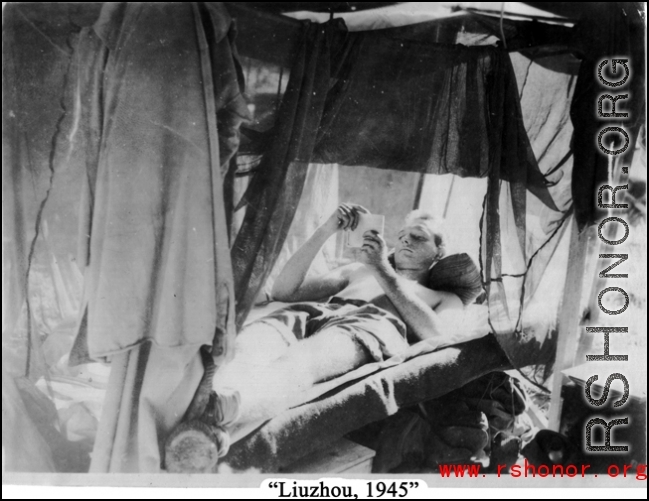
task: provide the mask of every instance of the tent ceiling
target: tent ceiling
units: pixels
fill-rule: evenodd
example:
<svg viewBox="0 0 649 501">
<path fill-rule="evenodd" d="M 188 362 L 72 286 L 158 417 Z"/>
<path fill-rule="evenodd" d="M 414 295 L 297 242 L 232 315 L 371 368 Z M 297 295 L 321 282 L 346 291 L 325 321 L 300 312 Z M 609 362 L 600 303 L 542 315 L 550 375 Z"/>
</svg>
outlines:
<svg viewBox="0 0 649 501">
<path fill-rule="evenodd" d="M 391 27 L 391 36 L 423 42 L 457 42 L 469 45 L 492 43 L 501 38 L 500 18 L 484 8 L 495 9 L 502 4 L 469 2 L 412 3 L 366 3 L 355 12 L 338 12 L 335 16 L 344 18 L 349 29 L 354 31 L 354 19 L 358 19 L 356 29 L 362 29 L 363 22 L 370 29 Z M 297 12 L 279 15 L 279 8 L 301 9 L 305 3 L 294 2 L 270 4 L 233 2 L 226 4 L 233 17 L 238 18 L 238 33 L 237 43 L 241 54 L 290 67 L 292 49 L 299 38 L 299 23 Z M 509 51 L 523 51 L 528 57 L 570 52 L 575 46 L 572 27 L 541 20 L 530 20 L 530 15 L 541 12 L 545 18 L 552 15 L 518 2 L 507 2 L 503 29 Z M 70 34 L 95 23 L 103 3 L 21 3 L 16 12 L 33 28 L 35 36 L 45 36 L 49 42 L 67 53 L 70 49 Z M 334 2 L 309 4 L 312 9 L 320 8 L 324 5 L 340 5 Z M 450 40 L 447 35 L 452 32 L 465 34 L 462 38 Z M 328 21 L 329 13 L 310 12 L 305 15 L 322 16 Z"/>
<path fill-rule="evenodd" d="M 274 13 L 280 13 L 304 11 L 317 12 L 334 12 L 341 13 L 375 9 L 393 5 L 401 5 L 408 4 L 412 6 L 427 4 L 432 8 L 436 4 L 450 6 L 454 5 L 469 8 L 488 10 L 500 12 L 503 2 L 498 2 L 246 2 L 246 6 Z M 535 15 L 537 10 L 544 11 L 537 13 L 543 15 L 548 13 L 572 19 L 579 19 L 585 10 L 597 9 L 601 2 L 506 2 L 505 10 L 511 13 Z"/>
<path fill-rule="evenodd" d="M 424 6 L 432 12 L 441 12 L 440 8 L 449 13 L 468 12 L 495 15 L 499 13 L 503 4 L 499 2 L 409 2 L 401 3 L 389 2 L 235 2 L 248 8 L 271 13 L 291 13 L 300 12 L 327 13 L 331 12 L 356 14 L 378 12 L 415 12 L 424 11 Z M 606 2 L 505 2 L 505 18 L 536 18 L 544 23 L 552 22 L 552 16 L 558 21 L 567 20 L 576 21 L 588 11 L 601 10 Z M 96 20 L 103 3 L 35 2 L 33 3 L 23 3 L 20 10 L 29 18 L 36 18 L 42 21 L 47 20 L 47 24 L 66 24 L 70 18 L 78 26 L 89 26 Z M 641 2 L 628 2 L 629 8 L 644 9 Z M 425 16 L 412 22 L 419 22 L 429 20 Z"/>
<path fill-rule="evenodd" d="M 308 13 L 321 14 L 326 18 L 330 12 L 355 16 L 360 14 L 371 15 L 405 17 L 410 13 L 411 21 L 402 24 L 417 23 L 468 12 L 495 15 L 500 13 L 502 2 L 496 2 L 343 2 L 231 2 L 247 8 L 275 14 L 288 13 Z M 47 20 L 47 24 L 65 24 L 70 18 L 77 26 L 89 26 L 96 20 L 103 3 L 35 2 L 22 4 L 20 10 L 29 18 L 35 17 L 41 20 Z M 505 7 L 505 17 L 522 19 L 536 16 L 543 18 L 544 22 L 552 21 L 554 17 L 559 22 L 564 17 L 575 19 L 580 17 L 585 8 L 597 8 L 597 3 L 580 3 L 506 2 Z M 297 17 L 306 17 L 301 14 Z"/>
<path fill-rule="evenodd" d="M 501 16 L 507 21 L 526 21 L 535 20 L 553 24 L 572 25 L 574 21 L 555 14 L 546 12 L 520 2 L 456 2 L 406 2 L 365 10 L 351 12 L 331 13 L 306 9 L 298 11 L 288 11 L 283 14 L 298 19 L 308 19 L 318 22 L 326 22 L 331 15 L 344 20 L 350 31 L 362 31 L 395 27 L 433 21 L 442 21 L 460 16 L 465 17 L 469 14 L 494 17 L 499 20 Z"/>
<path fill-rule="evenodd" d="M 495 43 L 501 36 L 500 18 L 489 15 L 481 15 L 465 10 L 452 10 L 445 5 L 424 3 L 416 7 L 429 12 L 428 21 L 416 15 L 408 23 L 407 10 L 398 15 L 382 16 L 381 12 L 391 11 L 407 4 L 398 5 L 350 14 L 337 14 L 336 18 L 342 17 L 350 31 L 362 31 L 370 29 L 390 28 L 390 36 L 427 43 L 436 42 L 474 44 Z M 237 21 L 238 31 L 237 45 L 240 54 L 289 68 L 293 49 L 299 39 L 300 23 L 295 17 L 314 19 L 314 16 L 324 16 L 323 22 L 328 20 L 328 14 L 318 13 L 291 13 L 287 15 L 278 15 L 264 10 L 250 8 L 248 3 L 228 3 L 228 10 Z M 572 27 L 532 20 L 505 19 L 502 26 L 509 51 L 534 51 L 534 56 L 539 57 L 570 52 L 573 48 Z M 456 40 L 454 36 L 449 39 L 448 35 L 462 33 L 462 38 Z M 470 36 L 478 37 L 476 41 L 468 40 Z M 573 73 L 574 67 L 563 71 Z M 375 15 L 374 19 L 367 17 Z"/>
<path fill-rule="evenodd" d="M 325 12 L 351 12 L 378 8 L 397 4 L 397 2 L 246 2 L 246 6 L 275 13 L 279 13 L 300 11 Z"/>
<path fill-rule="evenodd" d="M 595 12 L 606 12 L 606 4 L 609 2 L 523 2 L 526 4 L 541 10 L 569 18 L 578 19 L 582 17 L 586 11 Z M 629 8 L 634 8 L 643 11 L 645 10 L 644 3 L 640 2 L 627 2 Z"/>
<path fill-rule="evenodd" d="M 417 38 L 424 38 L 428 41 L 436 41 L 433 36 L 441 23 L 450 30 L 459 29 L 488 34 L 500 34 L 498 9 L 501 3 L 489 2 L 441 2 L 437 3 L 417 2 L 394 3 L 364 2 L 359 3 L 323 2 L 310 3 L 300 2 L 274 2 L 266 3 L 230 2 L 227 6 L 247 18 L 275 19 L 274 27 L 285 23 L 278 22 L 277 18 L 284 18 L 290 23 L 297 19 L 311 19 L 324 22 L 329 19 L 329 10 L 336 12 L 336 17 L 342 17 L 350 30 L 355 31 L 359 30 L 403 27 L 407 31 L 417 32 Z M 20 4 L 19 14 L 39 31 L 46 34 L 59 46 L 66 46 L 66 36 L 72 26 L 78 27 L 93 25 L 104 3 L 53 3 L 37 2 Z M 518 47 L 545 45 L 547 40 L 566 44 L 566 36 L 558 36 L 557 29 L 551 29 L 548 37 L 543 33 L 546 28 L 562 28 L 566 33 L 571 30 L 566 26 L 552 26 L 557 22 L 561 23 L 565 20 L 519 2 L 507 2 L 505 6 L 505 35 L 509 41 L 510 37 L 531 38 L 531 43 L 520 43 Z M 539 23 L 530 21 L 538 13 L 544 18 Z M 513 29 L 517 23 L 520 29 Z M 276 32 L 272 38 L 279 38 Z"/>
</svg>

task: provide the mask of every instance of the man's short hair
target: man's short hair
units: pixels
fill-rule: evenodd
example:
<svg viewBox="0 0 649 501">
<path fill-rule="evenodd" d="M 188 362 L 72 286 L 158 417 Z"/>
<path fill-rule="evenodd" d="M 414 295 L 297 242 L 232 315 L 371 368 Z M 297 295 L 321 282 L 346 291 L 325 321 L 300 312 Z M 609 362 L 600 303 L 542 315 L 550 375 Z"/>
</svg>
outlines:
<svg viewBox="0 0 649 501">
<path fill-rule="evenodd" d="M 404 221 L 406 225 L 410 225 L 420 223 L 425 225 L 433 235 L 435 243 L 439 250 L 437 257 L 438 260 L 445 256 L 448 237 L 446 232 L 444 219 L 435 216 L 430 212 L 419 209 L 416 209 L 407 214 Z"/>
</svg>

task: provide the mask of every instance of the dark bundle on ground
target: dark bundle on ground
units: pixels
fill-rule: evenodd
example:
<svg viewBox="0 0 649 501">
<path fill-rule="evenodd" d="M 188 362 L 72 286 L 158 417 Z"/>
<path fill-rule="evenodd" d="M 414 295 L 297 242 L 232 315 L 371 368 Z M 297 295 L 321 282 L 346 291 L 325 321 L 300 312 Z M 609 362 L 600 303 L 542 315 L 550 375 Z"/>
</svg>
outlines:
<svg viewBox="0 0 649 501">
<path fill-rule="evenodd" d="M 354 438 L 363 441 L 377 451 L 373 467 L 373 472 L 412 473 L 436 470 L 440 464 L 467 464 L 480 461 L 484 465 L 513 464 L 518 458 L 523 440 L 515 429 L 516 417 L 522 414 L 526 407 L 525 395 L 516 381 L 504 373 L 497 372 L 482 377 L 444 396 L 401 411 L 379 424 L 375 424 L 356 433 Z"/>
</svg>

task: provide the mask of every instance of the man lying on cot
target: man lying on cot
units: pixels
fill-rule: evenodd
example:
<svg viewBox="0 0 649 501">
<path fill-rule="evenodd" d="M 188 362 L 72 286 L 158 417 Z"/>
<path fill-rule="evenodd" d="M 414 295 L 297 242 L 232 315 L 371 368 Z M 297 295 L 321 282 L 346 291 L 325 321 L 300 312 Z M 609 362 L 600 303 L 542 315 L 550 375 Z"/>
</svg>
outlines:
<svg viewBox="0 0 649 501">
<path fill-rule="evenodd" d="M 443 345 L 453 319 L 461 315 L 464 303 L 457 294 L 426 288 L 430 270 L 445 254 L 445 236 L 438 221 L 428 213 L 416 210 L 408 215 L 399 233 L 394 255 L 390 257 L 383 237 L 375 231 L 364 232 L 359 262 L 343 266 L 318 277 L 306 277 L 310 265 L 325 242 L 337 232 L 354 229 L 358 224 L 359 214 L 369 212 L 359 205 L 343 204 L 334 213 L 288 261 L 274 284 L 272 295 L 275 300 L 294 303 L 246 326 L 236 338 L 234 359 L 218 371 L 213 381 L 216 394 L 215 425 L 228 429 L 231 425 L 268 419 L 301 402 L 301 392 L 317 383 L 346 373 L 369 362 L 380 361 L 402 353 L 408 346 L 407 338 L 418 340 L 433 338 Z M 331 296 L 329 302 L 320 302 Z"/>
</svg>

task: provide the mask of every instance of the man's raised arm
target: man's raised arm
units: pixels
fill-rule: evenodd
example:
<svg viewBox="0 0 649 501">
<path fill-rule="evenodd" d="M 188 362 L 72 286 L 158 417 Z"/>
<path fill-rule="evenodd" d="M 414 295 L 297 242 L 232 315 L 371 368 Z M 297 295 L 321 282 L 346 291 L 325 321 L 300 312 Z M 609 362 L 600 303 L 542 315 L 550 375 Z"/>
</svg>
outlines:
<svg viewBox="0 0 649 501">
<path fill-rule="evenodd" d="M 288 261 L 275 281 L 271 294 L 274 300 L 291 302 L 317 300 L 327 296 L 332 296 L 344 289 L 348 283 L 351 268 L 347 266 L 339 268 L 319 277 L 306 279 L 307 273 L 317 254 L 327 240 L 339 230 L 353 229 L 358 225 L 358 213 L 369 212 L 361 206 L 350 204 L 342 204 L 337 209 L 327 220 Z"/>
</svg>

